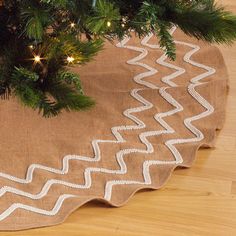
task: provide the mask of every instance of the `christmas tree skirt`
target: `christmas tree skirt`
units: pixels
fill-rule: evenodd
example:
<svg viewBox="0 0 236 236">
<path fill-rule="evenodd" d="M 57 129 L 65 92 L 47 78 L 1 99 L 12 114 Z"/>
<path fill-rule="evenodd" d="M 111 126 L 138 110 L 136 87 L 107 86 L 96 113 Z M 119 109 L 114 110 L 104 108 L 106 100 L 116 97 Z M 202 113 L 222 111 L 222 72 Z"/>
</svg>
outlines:
<svg viewBox="0 0 236 236">
<path fill-rule="evenodd" d="M 216 131 L 221 128 L 224 122 L 225 104 L 227 89 L 227 74 L 223 58 L 217 48 L 188 37 L 177 30 L 174 32 L 177 48 L 177 58 L 175 62 L 169 61 L 157 44 L 157 39 L 151 35 L 143 39 L 133 37 L 127 38 L 120 43 L 113 45 L 107 41 L 105 49 L 97 56 L 96 60 L 83 67 L 76 67 L 72 70 L 80 73 L 85 92 L 96 100 L 96 106 L 88 111 L 73 113 L 64 113 L 55 118 L 45 119 L 30 109 L 24 107 L 17 101 L 13 99 L 0 101 L 0 121 L 1 125 L 0 148 L 1 153 L 0 164 L 0 230 L 18 230 L 53 225 L 63 222 L 70 214 L 80 206 L 92 200 L 97 199 L 113 206 L 122 206 L 140 189 L 158 189 L 164 185 L 176 167 L 189 167 L 193 164 L 197 150 L 201 147 L 213 147 Z"/>
</svg>

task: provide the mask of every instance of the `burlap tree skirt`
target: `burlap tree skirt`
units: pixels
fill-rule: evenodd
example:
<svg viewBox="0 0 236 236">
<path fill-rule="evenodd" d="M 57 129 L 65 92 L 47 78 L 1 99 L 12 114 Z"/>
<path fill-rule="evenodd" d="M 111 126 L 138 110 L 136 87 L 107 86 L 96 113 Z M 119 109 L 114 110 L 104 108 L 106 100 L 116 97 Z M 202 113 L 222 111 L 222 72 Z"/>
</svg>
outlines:
<svg viewBox="0 0 236 236">
<path fill-rule="evenodd" d="M 97 198 L 114 206 L 123 206 L 136 191 L 146 188 L 157 189 L 163 186 L 177 166 L 190 167 L 194 161 L 198 149 L 203 146 L 210 147 L 214 146 L 215 131 L 221 128 L 224 122 L 225 104 L 227 89 L 227 74 L 223 58 L 216 48 L 188 37 L 173 28 L 177 46 L 177 58 L 175 62 L 169 61 L 157 44 L 157 39 L 151 35 L 143 39 L 133 38 L 128 38 L 116 45 L 107 43 L 105 48 L 93 62 L 84 67 L 77 67 L 72 70 L 80 73 L 86 94 L 96 99 L 96 106 L 87 112 L 71 113 L 64 113 L 56 118 L 48 119 L 43 118 L 30 109 L 24 107 L 13 99 L 5 101 L 0 101 L 0 152 L 0 230 L 18 230 L 53 225 L 63 222 L 71 212 L 87 202 Z"/>
</svg>

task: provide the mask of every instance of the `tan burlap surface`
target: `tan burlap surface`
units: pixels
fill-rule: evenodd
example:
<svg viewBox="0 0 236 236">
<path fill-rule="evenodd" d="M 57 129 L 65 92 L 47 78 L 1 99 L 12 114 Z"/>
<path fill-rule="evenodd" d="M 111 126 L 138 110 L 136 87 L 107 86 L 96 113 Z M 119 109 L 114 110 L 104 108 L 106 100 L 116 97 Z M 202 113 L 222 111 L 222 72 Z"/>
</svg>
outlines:
<svg viewBox="0 0 236 236">
<path fill-rule="evenodd" d="M 195 159 L 196 152 L 201 146 L 210 147 L 214 146 L 215 131 L 221 128 L 224 122 L 225 104 L 227 89 L 227 74 L 223 58 L 217 48 L 188 37 L 177 30 L 174 33 L 177 45 L 177 60 L 173 62 L 169 61 L 158 47 L 156 39 L 150 35 L 143 40 L 134 37 L 117 45 L 107 43 L 105 48 L 96 58 L 93 62 L 83 67 L 76 67 L 72 70 L 80 73 L 85 92 L 96 100 L 96 106 L 88 111 L 76 113 L 64 113 L 56 118 L 44 119 L 31 109 L 25 108 L 13 99 L 0 102 L 0 230 L 18 230 L 53 225 L 63 222 L 71 212 L 87 202 L 96 199 L 107 202 L 114 206 L 121 206 L 127 202 L 134 193 L 140 189 L 147 188 L 157 189 L 162 187 L 177 166 L 190 167 Z"/>
</svg>

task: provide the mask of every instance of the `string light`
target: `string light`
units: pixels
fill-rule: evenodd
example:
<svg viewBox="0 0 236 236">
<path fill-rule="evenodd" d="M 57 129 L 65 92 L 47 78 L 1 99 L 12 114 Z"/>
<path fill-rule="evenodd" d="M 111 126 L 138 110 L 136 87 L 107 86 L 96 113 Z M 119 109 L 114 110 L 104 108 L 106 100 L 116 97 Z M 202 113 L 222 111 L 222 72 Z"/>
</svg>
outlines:
<svg viewBox="0 0 236 236">
<path fill-rule="evenodd" d="M 107 23 L 107 27 L 111 27 L 111 22 L 109 20 Z"/>
<path fill-rule="evenodd" d="M 36 64 L 40 64 L 42 67 L 43 63 L 42 65 L 42 60 L 46 60 L 46 58 L 41 57 L 41 54 L 35 54 L 33 51 L 32 55 L 33 53 L 33 57 L 34 58 L 28 59 L 33 61 L 33 65 L 36 66 Z"/>
<path fill-rule="evenodd" d="M 41 61 L 41 60 L 40 56 L 36 55 L 35 57 L 34 55 L 34 59 L 35 63 L 40 63 Z"/>
<path fill-rule="evenodd" d="M 35 47 L 33 45 L 29 45 L 29 48 L 32 49 Z"/>
<path fill-rule="evenodd" d="M 122 17 L 122 22 L 121 26 L 124 28 L 125 27 L 126 19 L 125 17 Z"/>
<path fill-rule="evenodd" d="M 69 56 L 67 58 L 68 63 L 73 63 L 74 59 L 75 61 L 74 57 L 70 56 Z"/>
<path fill-rule="evenodd" d="M 75 23 L 73 22 L 70 24 L 71 28 L 74 28 L 75 27 Z"/>
</svg>

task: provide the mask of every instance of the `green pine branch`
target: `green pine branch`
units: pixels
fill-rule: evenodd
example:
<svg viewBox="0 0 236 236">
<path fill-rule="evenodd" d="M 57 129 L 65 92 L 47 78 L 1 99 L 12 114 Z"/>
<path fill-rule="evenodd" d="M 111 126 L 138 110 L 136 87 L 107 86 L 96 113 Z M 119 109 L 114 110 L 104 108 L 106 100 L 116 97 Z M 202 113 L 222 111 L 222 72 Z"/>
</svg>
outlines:
<svg viewBox="0 0 236 236">
<path fill-rule="evenodd" d="M 236 40 L 236 16 L 211 0 L 107 0 L 6 0 L 0 10 L 0 96 L 4 98 L 14 95 L 25 105 L 39 111 L 44 117 L 52 117 L 60 114 L 63 110 L 76 111 L 87 109 L 95 103 L 92 99 L 84 95 L 79 75 L 71 73 L 68 69 L 72 66 L 83 65 L 92 60 L 103 47 L 104 38 L 109 40 L 120 39 L 127 35 L 131 35 L 132 31 L 140 37 L 153 33 L 158 37 L 160 45 L 170 59 L 174 60 L 176 56 L 176 47 L 170 30 L 173 26 L 177 26 L 188 35 L 212 43 L 223 43 L 230 44 Z"/>
<path fill-rule="evenodd" d="M 94 105 L 93 99 L 84 95 L 79 77 L 75 74 L 67 71 L 62 71 L 54 78 L 47 78 L 42 84 L 39 80 L 39 76 L 34 72 L 28 70 L 24 68 L 15 68 L 12 78 L 11 88 L 14 92 L 14 95 L 19 98 L 24 105 L 36 110 L 38 109 L 40 113 L 42 113 L 44 117 L 52 117 L 58 115 L 62 110 L 71 111 L 78 111 L 85 110 L 89 108 Z"/>
</svg>

